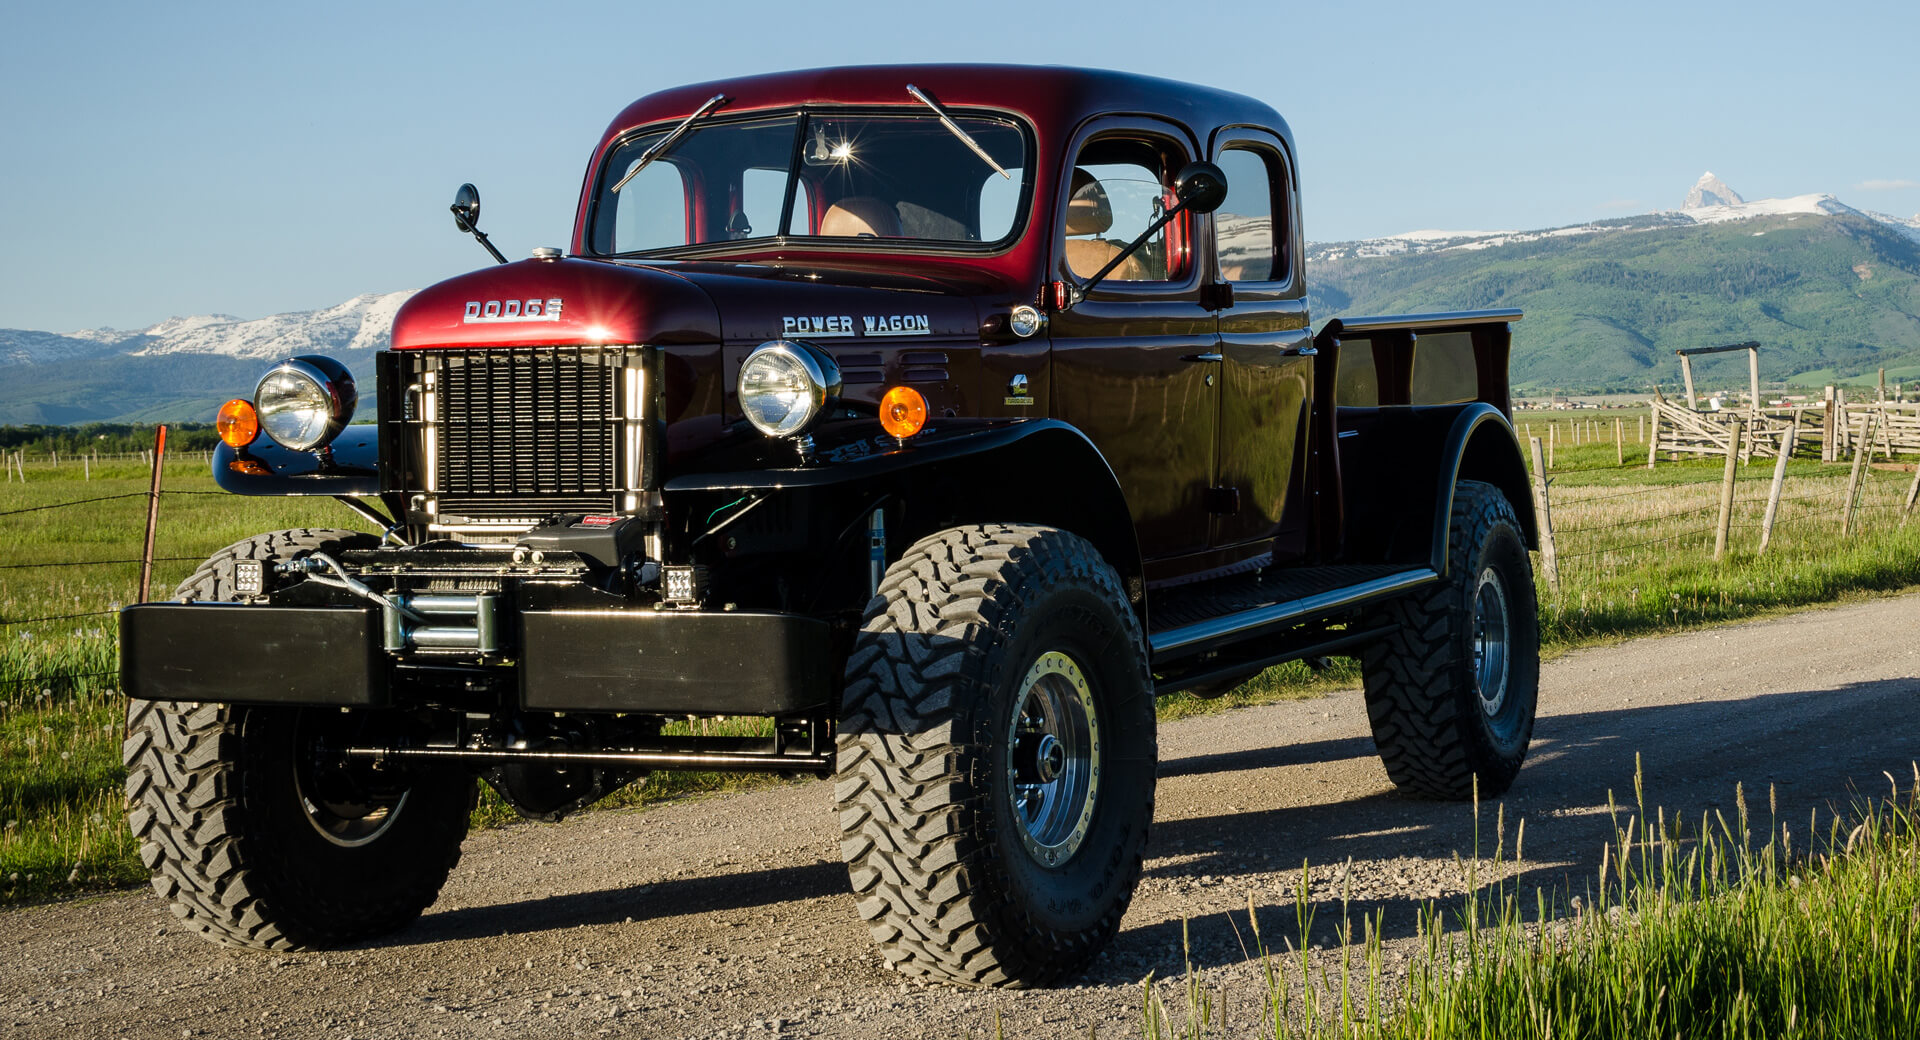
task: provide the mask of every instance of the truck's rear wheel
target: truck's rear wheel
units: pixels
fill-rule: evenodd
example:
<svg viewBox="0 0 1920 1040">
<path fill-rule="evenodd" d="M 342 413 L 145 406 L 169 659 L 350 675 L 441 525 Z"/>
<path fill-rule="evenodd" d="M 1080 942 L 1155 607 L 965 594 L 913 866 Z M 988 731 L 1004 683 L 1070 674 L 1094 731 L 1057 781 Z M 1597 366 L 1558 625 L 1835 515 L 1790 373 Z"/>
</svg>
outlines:
<svg viewBox="0 0 1920 1040">
<path fill-rule="evenodd" d="M 1051 528 L 992 525 L 952 529 L 920 541 L 889 569 L 850 658 L 837 749 L 836 798 L 846 859 L 860 914 L 896 970 L 964 983 L 1017 986 L 1045 985 L 1081 970 L 1114 934 L 1134 891 L 1152 813 L 1157 744 L 1143 636 L 1113 571 L 1084 539 Z"/>
<path fill-rule="evenodd" d="M 1391 780 L 1402 788 L 1432 797 L 1467 798 L 1477 785 L 1482 796 L 1503 794 L 1517 776 L 1530 742 L 1538 695 L 1538 631 L 1533 579 L 1522 530 L 1506 498 L 1488 484 L 1463 480 L 1456 488 L 1450 526 L 1448 577 L 1382 609 L 1384 619 L 1397 623 L 1396 631 L 1368 648 L 1363 657 L 1366 698 L 1374 738 Z"/>
<path fill-rule="evenodd" d="M 314 753 L 322 744 L 336 743 L 381 720 L 369 711 L 146 701 L 130 701 L 125 746 L 129 821 L 156 890 L 182 919 L 216 942 L 276 951 L 337 945 L 389 932 L 410 922 L 431 904 L 456 861 L 477 788 L 471 776 L 442 768 L 393 777 L 329 763 Z M 367 543 L 372 539 L 349 531 L 301 530 L 259 535 L 218 552 L 178 589 L 176 599 L 206 601 L 231 600 L 235 560 L 272 561 Z M 340 652 L 338 648 L 314 647 L 314 653 Z M 218 648 L 212 652 L 246 652 L 245 648 Z"/>
</svg>

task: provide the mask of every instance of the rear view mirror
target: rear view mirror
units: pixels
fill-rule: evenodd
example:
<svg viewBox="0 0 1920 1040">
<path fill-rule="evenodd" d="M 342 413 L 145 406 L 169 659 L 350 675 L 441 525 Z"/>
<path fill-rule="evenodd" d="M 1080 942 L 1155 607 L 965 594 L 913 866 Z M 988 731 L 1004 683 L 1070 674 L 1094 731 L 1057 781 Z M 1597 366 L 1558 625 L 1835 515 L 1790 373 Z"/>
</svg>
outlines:
<svg viewBox="0 0 1920 1040">
<path fill-rule="evenodd" d="M 1228 185 L 1223 171 L 1211 162 L 1197 161 L 1188 164 L 1179 171 L 1175 181 L 1175 194 L 1187 210 L 1202 214 L 1214 212 L 1225 200 L 1228 192 Z"/>
<path fill-rule="evenodd" d="M 476 229 L 480 210 L 480 198 L 476 187 L 470 183 L 460 185 L 450 209 L 454 216 L 457 229 L 463 233 L 471 233 Z"/>
</svg>

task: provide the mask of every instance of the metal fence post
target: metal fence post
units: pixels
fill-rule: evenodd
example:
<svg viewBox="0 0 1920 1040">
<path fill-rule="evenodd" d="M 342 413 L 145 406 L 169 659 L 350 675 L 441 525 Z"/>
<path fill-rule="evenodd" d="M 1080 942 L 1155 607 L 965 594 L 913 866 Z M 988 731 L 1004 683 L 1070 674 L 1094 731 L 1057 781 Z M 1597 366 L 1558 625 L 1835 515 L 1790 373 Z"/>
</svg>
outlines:
<svg viewBox="0 0 1920 1040">
<path fill-rule="evenodd" d="M 152 456 L 153 461 L 148 508 L 141 565 L 138 602 L 148 602 L 150 593 L 154 547 L 162 480 L 167 427 L 164 423 L 156 428 L 156 438 Z"/>
</svg>

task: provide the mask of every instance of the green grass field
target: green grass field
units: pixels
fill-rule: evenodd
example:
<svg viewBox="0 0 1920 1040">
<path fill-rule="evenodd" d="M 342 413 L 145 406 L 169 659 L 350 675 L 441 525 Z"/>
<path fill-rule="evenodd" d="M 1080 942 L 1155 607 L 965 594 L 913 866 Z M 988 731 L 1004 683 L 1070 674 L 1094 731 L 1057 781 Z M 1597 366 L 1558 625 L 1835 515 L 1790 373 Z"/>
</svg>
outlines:
<svg viewBox="0 0 1920 1040">
<path fill-rule="evenodd" d="M 136 598 L 138 552 L 145 518 L 147 473 L 139 462 L 105 463 L 85 481 L 76 462 L 54 468 L 42 457 L 26 466 L 27 483 L 0 483 L 0 834 L 0 903 L 32 901 L 134 882 L 144 876 L 122 818 L 119 746 L 124 702 L 115 691 L 117 659 L 112 610 Z M 1719 565 L 1710 559 L 1721 466 L 1713 461 L 1666 464 L 1649 473 L 1632 451 L 1632 412 L 1627 415 L 1627 465 L 1617 466 L 1609 425 L 1602 442 L 1572 446 L 1571 422 L 1615 417 L 1604 412 L 1570 418 L 1545 412 L 1521 416 L 1541 436 L 1550 420 L 1561 423 L 1551 485 L 1563 577 L 1557 594 L 1540 581 L 1541 619 L 1546 650 L 1737 619 L 1913 584 L 1920 576 L 1920 525 L 1903 526 L 1900 507 L 1909 474 L 1874 471 L 1863 499 L 1861 530 L 1842 540 L 1836 507 L 1848 468 L 1794 460 L 1787 495 L 1791 499 L 1767 555 L 1758 555 L 1756 523 L 1771 467 L 1765 459 L 1741 471 L 1733 552 Z M 154 596 L 164 597 L 211 552 L 260 531 L 305 526 L 365 526 L 354 513 L 328 499 L 237 498 L 216 492 L 202 460 L 170 464 L 156 545 Z M 1358 682 L 1354 662 L 1340 659 L 1319 675 L 1298 664 L 1275 669 L 1223 698 L 1206 702 L 1185 694 L 1161 702 L 1162 719 L 1329 691 Z M 609 797 L 604 806 L 631 806 L 688 793 L 778 781 L 711 774 L 659 774 Z M 515 816 L 488 791 L 474 822 L 494 826 Z M 759 719 L 702 722 L 710 732 L 753 732 Z M 108 500 L 63 508 L 38 508 L 97 497 Z"/>
<path fill-rule="evenodd" d="M 1482 807 L 1474 804 L 1475 838 L 1465 904 L 1448 912 L 1429 904 L 1420 914 L 1414 957 L 1404 973 L 1387 965 L 1380 916 L 1342 917 L 1337 928 L 1349 941 L 1323 953 L 1311 940 L 1314 905 L 1343 895 L 1313 890 L 1304 873 L 1296 897 L 1297 935 L 1263 935 L 1250 905 L 1253 958 L 1264 968 L 1257 1031 L 1231 1034 L 1287 1040 L 1419 1040 L 1462 1037 L 1539 1040 L 1883 1038 L 1920 1036 L 1920 771 L 1903 794 L 1896 780 L 1885 797 L 1856 801 L 1849 815 L 1830 817 L 1824 827 L 1749 808 L 1745 792 L 1735 788 L 1733 816 L 1717 812 L 1687 822 L 1647 803 L 1637 774 L 1634 804 L 1611 806 L 1616 835 L 1583 897 L 1552 903 L 1502 876 L 1521 859 L 1520 828 L 1509 847 L 1500 821 L 1490 857 L 1480 843 Z M 1151 1040 L 1199 1040 L 1220 1035 L 1227 994 L 1206 991 L 1190 968 L 1184 980 L 1143 987 L 1143 1035 Z"/>
</svg>

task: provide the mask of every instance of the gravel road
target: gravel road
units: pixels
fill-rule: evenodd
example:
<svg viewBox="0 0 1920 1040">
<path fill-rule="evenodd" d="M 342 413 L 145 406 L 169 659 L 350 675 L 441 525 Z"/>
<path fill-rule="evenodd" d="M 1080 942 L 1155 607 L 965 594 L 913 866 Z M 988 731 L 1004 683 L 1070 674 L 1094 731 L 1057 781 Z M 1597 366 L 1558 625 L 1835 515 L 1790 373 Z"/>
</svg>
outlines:
<svg viewBox="0 0 1920 1040">
<path fill-rule="evenodd" d="M 414 926 L 373 946 L 281 957 L 224 950 L 186 933 L 146 891 L 0 913 L 0 1032 L 19 1037 L 367 1037 L 680 1036 L 993 1037 L 997 1015 L 1008 1037 L 1138 1037 L 1142 976 L 1181 973 L 1183 921 L 1190 925 L 1191 955 L 1237 1034 L 1258 1012 L 1259 975 L 1243 952 L 1250 895 L 1268 939 L 1295 932 L 1292 894 L 1307 860 L 1327 901 L 1350 881 L 1356 909 L 1384 909 L 1388 936 L 1410 933 L 1418 906 L 1465 890 L 1455 855 L 1472 851 L 1471 810 L 1397 796 L 1375 758 L 1358 692 L 1177 722 L 1163 728 L 1158 813 L 1143 881 L 1119 936 L 1077 988 L 1038 992 L 982 992 L 916 985 L 886 971 L 854 917 L 836 847 L 828 785 L 813 781 L 629 812 L 587 814 L 557 826 L 516 826 L 473 835 L 440 901 Z M 1510 829 L 1524 817 L 1528 883 L 1580 890 L 1612 832 L 1605 809 L 1610 789 L 1630 803 L 1636 751 L 1643 756 L 1648 800 L 1685 813 L 1731 808 L 1737 780 L 1762 813 L 1774 784 L 1783 817 L 1803 828 L 1809 809 L 1843 808 L 1855 792 L 1886 792 L 1888 771 L 1908 785 L 1920 750 L 1920 592 L 1778 619 L 1573 653 L 1544 666 L 1542 712 L 1530 761 L 1504 802 Z"/>
</svg>

